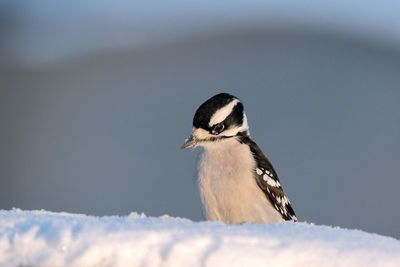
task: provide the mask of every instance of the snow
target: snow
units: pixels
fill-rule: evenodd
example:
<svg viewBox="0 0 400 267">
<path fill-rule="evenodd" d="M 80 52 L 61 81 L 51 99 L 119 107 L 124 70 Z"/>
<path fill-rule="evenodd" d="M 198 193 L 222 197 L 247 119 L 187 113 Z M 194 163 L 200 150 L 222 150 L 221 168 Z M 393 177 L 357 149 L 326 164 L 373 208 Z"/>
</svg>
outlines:
<svg viewBox="0 0 400 267">
<path fill-rule="evenodd" d="M 148 217 L 134 213 L 120 217 L 116 216 L 98 217 L 84 215 L 43 211 L 25 211 L 15 209 L 0 211 L 0 266 L 34 265 L 45 266 L 267 266 L 400 266 L 400 241 L 395 239 L 361 231 L 336 228 L 328 226 L 319 226 L 307 223 L 257 224 L 227 225 L 219 222 L 195 222 L 180 218 Z"/>
</svg>

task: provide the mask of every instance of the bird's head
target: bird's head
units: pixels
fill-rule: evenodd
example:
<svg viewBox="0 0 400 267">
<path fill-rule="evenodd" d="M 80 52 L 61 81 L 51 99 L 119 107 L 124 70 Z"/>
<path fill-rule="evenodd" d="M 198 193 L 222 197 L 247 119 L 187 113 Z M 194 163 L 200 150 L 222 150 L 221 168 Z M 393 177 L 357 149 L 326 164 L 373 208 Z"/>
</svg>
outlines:
<svg viewBox="0 0 400 267">
<path fill-rule="evenodd" d="M 247 118 L 243 109 L 243 105 L 238 98 L 226 93 L 220 93 L 210 98 L 199 107 L 194 115 L 192 133 L 188 139 L 185 142 L 181 148 L 183 149 L 188 147 L 205 146 L 229 138 L 237 136 L 239 133 L 248 135 L 248 127 Z"/>
</svg>

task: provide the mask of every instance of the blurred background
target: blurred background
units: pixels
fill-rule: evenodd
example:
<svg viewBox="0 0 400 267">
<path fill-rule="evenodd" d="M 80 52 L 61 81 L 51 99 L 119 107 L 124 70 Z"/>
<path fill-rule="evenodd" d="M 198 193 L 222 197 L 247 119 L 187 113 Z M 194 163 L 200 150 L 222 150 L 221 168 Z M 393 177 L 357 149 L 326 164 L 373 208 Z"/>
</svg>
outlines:
<svg viewBox="0 0 400 267">
<path fill-rule="evenodd" d="M 196 164 L 201 149 L 182 151 L 178 149 L 190 132 L 194 112 L 202 102 L 219 92 L 228 92 L 240 98 L 245 106 L 252 136 L 271 160 L 292 203 L 300 221 L 359 229 L 400 238 L 400 35 L 400 3 L 394 0 L 332 1 L 203 1 L 195 3 L 169 0 L 156 3 L 123 1 L 11 1 L 0 1 L 0 208 L 41 209 L 98 215 L 125 215 L 134 211 L 153 216 L 165 214 L 189 218 L 195 221 L 204 220 L 197 187 Z"/>
</svg>

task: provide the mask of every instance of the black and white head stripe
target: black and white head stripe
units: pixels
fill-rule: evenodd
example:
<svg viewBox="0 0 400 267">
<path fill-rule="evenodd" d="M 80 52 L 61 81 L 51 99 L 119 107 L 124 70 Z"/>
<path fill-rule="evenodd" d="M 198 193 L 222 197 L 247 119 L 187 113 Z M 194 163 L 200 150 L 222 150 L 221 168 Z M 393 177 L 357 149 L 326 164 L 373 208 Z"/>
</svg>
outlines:
<svg viewBox="0 0 400 267">
<path fill-rule="evenodd" d="M 237 99 L 233 98 L 228 104 L 217 110 L 216 111 L 212 116 L 209 121 L 209 127 L 211 127 L 214 125 L 224 121 L 232 112 L 237 105 L 237 104 L 241 102 Z M 235 109 L 236 113 L 238 111 L 240 111 L 240 105 Z M 241 107 L 242 111 L 243 111 L 243 106 Z"/>
<path fill-rule="evenodd" d="M 256 162 L 256 166 L 254 170 L 254 176 L 259 187 L 264 193 L 274 207 L 281 215 L 285 220 L 290 220 L 297 221 L 297 219 L 294 211 L 289 200 L 285 194 L 281 186 L 280 182 L 276 173 L 271 164 L 267 158 L 262 152 L 255 142 L 254 142 L 247 136 L 243 135 L 240 139 L 241 142 L 249 145 L 250 149 L 254 156 Z"/>
<path fill-rule="evenodd" d="M 215 125 L 220 124 L 224 130 L 224 136 L 231 136 L 235 135 L 240 131 L 247 131 L 248 129 L 247 119 L 243 109 L 243 105 L 238 98 L 226 93 L 223 93 L 216 95 L 205 102 L 198 108 L 195 114 L 193 121 L 193 126 L 196 128 L 200 128 L 212 133 Z"/>
</svg>

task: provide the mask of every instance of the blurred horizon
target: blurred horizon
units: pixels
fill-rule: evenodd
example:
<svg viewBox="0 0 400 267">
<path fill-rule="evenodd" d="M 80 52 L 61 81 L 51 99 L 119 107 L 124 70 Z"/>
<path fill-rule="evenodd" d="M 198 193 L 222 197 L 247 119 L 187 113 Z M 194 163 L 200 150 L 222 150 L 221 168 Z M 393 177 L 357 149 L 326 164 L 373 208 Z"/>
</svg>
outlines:
<svg viewBox="0 0 400 267">
<path fill-rule="evenodd" d="M 149 2 L 137 3 L 126 1 L 97 1 L 95 6 L 88 1 L 70 1 L 66 4 L 47 0 L 34 1 L 36 2 L 22 1 L 23 5 L 14 1 L 0 1 L 0 13 L 2 34 L 6 36 L 1 42 L 11 54 L 2 54 L 5 59 L 32 66 L 67 61 L 72 57 L 87 55 L 94 52 L 103 52 L 122 49 L 143 48 L 156 45 L 166 45 L 187 40 L 227 33 L 269 30 L 291 30 L 300 31 L 304 30 L 319 33 L 329 33 L 349 38 L 362 40 L 369 43 L 398 49 L 400 42 L 400 20 L 397 12 L 400 8 L 400 3 L 394 0 L 374 1 L 352 1 L 350 8 L 347 1 L 341 0 L 330 2 L 311 1 L 307 5 L 290 1 L 273 2 L 269 1 L 204 1 L 195 4 L 177 0 L 164 1 L 156 6 Z"/>
</svg>

